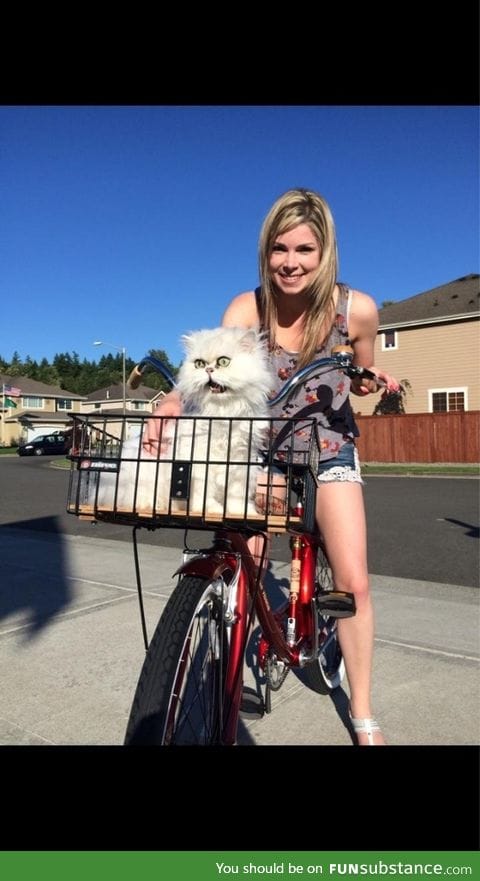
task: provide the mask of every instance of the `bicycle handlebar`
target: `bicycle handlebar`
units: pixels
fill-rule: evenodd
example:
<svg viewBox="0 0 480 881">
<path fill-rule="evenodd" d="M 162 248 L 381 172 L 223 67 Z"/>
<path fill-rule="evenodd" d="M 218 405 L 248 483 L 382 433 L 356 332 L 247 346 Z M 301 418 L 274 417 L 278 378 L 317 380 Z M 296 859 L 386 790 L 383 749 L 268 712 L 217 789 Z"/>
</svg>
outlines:
<svg viewBox="0 0 480 881">
<path fill-rule="evenodd" d="M 298 388 L 302 382 L 319 372 L 324 372 L 324 368 L 342 369 L 350 378 L 359 377 L 373 380 L 381 387 L 387 385 L 367 368 L 357 367 L 352 364 L 353 356 L 353 349 L 347 345 L 333 347 L 331 356 L 319 359 L 302 368 L 292 376 L 278 394 L 267 402 L 269 407 L 273 407 L 283 400 L 290 397 Z M 131 390 L 137 388 L 147 367 L 151 366 L 164 377 L 173 389 L 176 385 L 174 377 L 165 365 L 159 360 L 152 356 L 146 356 L 133 369 L 126 383 Z"/>
<path fill-rule="evenodd" d="M 174 377 L 167 367 L 159 360 L 152 356 L 145 356 L 133 369 L 128 378 L 127 383 L 128 388 L 133 390 L 137 388 L 148 365 L 152 366 L 153 368 L 163 376 L 173 389 L 176 385 Z"/>
<path fill-rule="evenodd" d="M 353 366 L 352 362 L 354 353 L 350 345 L 339 345 L 333 347 L 331 356 L 317 360 L 297 371 L 274 398 L 268 401 L 269 407 L 273 407 L 282 401 L 291 397 L 297 390 L 301 383 L 319 373 L 326 372 L 325 368 L 341 369 L 350 377 L 361 377 L 374 380 L 381 387 L 386 385 L 376 374 L 366 368 Z"/>
</svg>

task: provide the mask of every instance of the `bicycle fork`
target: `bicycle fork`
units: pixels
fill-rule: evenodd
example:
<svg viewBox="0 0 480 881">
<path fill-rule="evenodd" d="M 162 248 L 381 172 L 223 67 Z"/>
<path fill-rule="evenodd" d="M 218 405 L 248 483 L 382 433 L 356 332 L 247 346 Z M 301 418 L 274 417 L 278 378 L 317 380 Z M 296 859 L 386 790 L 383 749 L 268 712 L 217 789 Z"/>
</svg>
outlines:
<svg viewBox="0 0 480 881">
<path fill-rule="evenodd" d="M 176 574 L 199 576 L 210 580 L 222 602 L 223 610 L 223 622 L 228 642 L 228 661 L 225 676 L 221 684 L 219 729 L 221 733 L 221 743 L 225 745 L 235 744 L 243 680 L 243 663 L 250 621 L 249 615 L 248 586 L 247 576 L 242 561 L 242 555 L 223 540 L 217 539 L 214 547 L 205 552 L 194 552 L 186 558 Z"/>
</svg>

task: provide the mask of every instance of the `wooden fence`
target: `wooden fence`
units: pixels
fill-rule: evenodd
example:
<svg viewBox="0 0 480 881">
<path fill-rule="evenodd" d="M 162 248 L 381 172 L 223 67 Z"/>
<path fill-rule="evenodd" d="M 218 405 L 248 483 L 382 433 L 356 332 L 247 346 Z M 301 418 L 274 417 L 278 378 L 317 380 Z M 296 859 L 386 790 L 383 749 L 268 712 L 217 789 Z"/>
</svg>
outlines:
<svg viewBox="0 0 480 881">
<path fill-rule="evenodd" d="M 476 463 L 480 462 L 480 411 L 463 412 L 406 414 L 400 415 L 363 416 L 359 415 L 355 417 L 361 435 L 357 442 L 360 458 L 363 462 Z"/>
</svg>

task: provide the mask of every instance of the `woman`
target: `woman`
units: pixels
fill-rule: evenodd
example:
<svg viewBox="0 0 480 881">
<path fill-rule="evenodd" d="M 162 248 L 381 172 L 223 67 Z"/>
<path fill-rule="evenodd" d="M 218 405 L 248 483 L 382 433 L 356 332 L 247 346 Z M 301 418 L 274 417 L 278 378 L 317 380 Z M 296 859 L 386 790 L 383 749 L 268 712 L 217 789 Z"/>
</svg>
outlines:
<svg viewBox="0 0 480 881">
<path fill-rule="evenodd" d="M 317 358 L 329 355 L 332 347 L 347 336 L 354 350 L 354 364 L 368 368 L 386 382 L 388 391 L 399 391 L 397 381 L 373 367 L 374 345 L 378 327 L 377 307 L 370 296 L 337 284 L 337 252 L 334 222 L 328 205 L 317 193 L 303 189 L 295 189 L 287 192 L 276 201 L 264 221 L 260 236 L 260 290 L 243 293 L 234 298 L 226 310 L 223 320 L 225 326 L 262 326 L 269 334 L 272 357 L 279 375 L 277 392 L 289 374 Z M 338 629 L 351 695 L 350 710 L 359 745 L 384 745 L 384 739 L 372 716 L 370 699 L 374 628 L 373 608 L 369 589 L 365 516 L 361 480 L 354 440 L 357 433 L 348 397 L 349 391 L 359 395 L 374 393 L 378 388 L 374 381 L 344 379 L 340 385 L 336 374 L 307 385 L 307 389 L 295 412 L 290 408 L 287 415 L 314 415 L 318 417 L 322 449 L 317 498 L 317 522 L 325 541 L 336 588 L 355 593 L 357 612 L 353 617 L 339 620 Z"/>
<path fill-rule="evenodd" d="M 368 368 L 386 383 L 389 391 L 398 391 L 398 381 L 373 367 L 374 344 L 378 326 L 377 307 L 370 296 L 337 283 L 337 250 L 334 222 L 328 205 L 318 193 L 301 188 L 288 191 L 274 203 L 262 226 L 259 246 L 260 288 L 237 295 L 229 304 L 223 317 L 223 326 L 261 327 L 268 333 L 271 355 L 278 380 L 277 392 L 289 375 L 317 358 L 328 356 L 333 345 L 348 339 L 354 351 L 354 365 Z M 349 391 L 362 396 L 379 390 L 375 381 L 349 378 L 334 371 L 318 380 L 307 382 L 293 403 L 282 408 L 279 414 L 287 417 L 307 415 L 317 417 L 322 448 L 317 495 L 317 524 L 323 536 L 337 589 L 354 593 L 357 611 L 355 616 L 339 620 L 338 629 L 350 690 L 350 714 L 359 745 L 385 745 L 379 725 L 372 718 L 370 700 L 374 629 L 373 611 L 368 580 L 366 526 L 361 479 L 354 439 L 358 435 L 349 401 Z M 165 416 L 180 415 L 179 396 L 174 392 L 166 398 L 156 413 Z"/>
</svg>

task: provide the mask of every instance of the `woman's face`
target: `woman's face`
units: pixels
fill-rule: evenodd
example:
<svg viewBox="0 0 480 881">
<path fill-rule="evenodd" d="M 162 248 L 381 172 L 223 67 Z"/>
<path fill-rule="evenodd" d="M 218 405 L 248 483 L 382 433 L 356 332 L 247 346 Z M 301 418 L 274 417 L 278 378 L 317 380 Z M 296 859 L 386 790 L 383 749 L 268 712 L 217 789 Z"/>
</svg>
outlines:
<svg viewBox="0 0 480 881">
<path fill-rule="evenodd" d="M 281 292 L 288 295 L 302 293 L 312 282 L 319 267 L 321 258 L 321 249 L 318 241 L 308 224 L 303 223 L 285 233 L 278 235 L 273 243 L 269 259 L 269 267 L 273 282 Z"/>
</svg>

